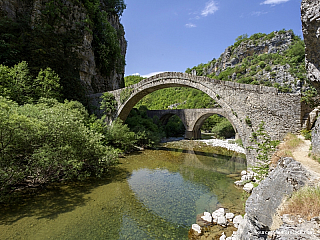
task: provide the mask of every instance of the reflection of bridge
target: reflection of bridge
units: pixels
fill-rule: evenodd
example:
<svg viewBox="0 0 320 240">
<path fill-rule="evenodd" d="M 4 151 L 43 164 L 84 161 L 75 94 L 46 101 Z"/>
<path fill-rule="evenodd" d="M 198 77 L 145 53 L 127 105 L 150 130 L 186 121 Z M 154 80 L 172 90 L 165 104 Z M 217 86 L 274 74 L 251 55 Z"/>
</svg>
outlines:
<svg viewBox="0 0 320 240">
<path fill-rule="evenodd" d="M 185 138 L 190 139 L 197 139 L 201 138 L 201 133 L 200 129 L 204 121 L 209 117 L 214 114 L 218 114 L 227 118 L 229 118 L 225 111 L 221 108 L 210 108 L 206 109 L 182 109 L 160 110 L 148 110 L 147 113 L 148 117 L 152 118 L 157 116 L 160 121 L 165 125 L 168 121 L 171 116 L 176 115 L 180 118 L 186 130 L 185 133 Z M 235 125 L 234 127 L 235 131 L 236 129 Z M 236 135 L 237 137 L 237 132 Z"/>
<path fill-rule="evenodd" d="M 114 118 L 119 118 L 125 120 L 133 107 L 145 96 L 154 91 L 165 88 L 174 87 L 189 87 L 201 90 L 217 102 L 224 112 L 223 116 L 227 117 L 234 127 L 242 141 L 245 148 L 250 146 L 252 133 L 257 130 L 259 125 L 263 120 L 267 132 L 274 140 L 283 138 L 285 134 L 289 132 L 296 133 L 301 129 L 302 118 L 306 112 L 301 103 L 301 95 L 280 93 L 276 88 L 256 85 L 245 84 L 241 84 L 230 81 L 224 81 L 216 80 L 205 77 L 193 76 L 189 74 L 172 72 L 168 72 L 153 76 L 129 87 L 109 92 L 114 95 L 118 104 L 118 108 Z M 90 95 L 91 104 L 95 106 L 99 105 L 100 97 L 102 93 Z M 247 159 L 249 164 L 254 162 L 254 153 L 247 149 Z"/>
</svg>

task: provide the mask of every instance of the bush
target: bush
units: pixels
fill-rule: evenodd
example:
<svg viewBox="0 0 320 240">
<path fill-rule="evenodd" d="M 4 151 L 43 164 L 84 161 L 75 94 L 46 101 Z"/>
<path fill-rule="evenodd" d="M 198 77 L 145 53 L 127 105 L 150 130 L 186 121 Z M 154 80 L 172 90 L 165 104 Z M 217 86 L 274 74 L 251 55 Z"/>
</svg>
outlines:
<svg viewBox="0 0 320 240">
<path fill-rule="evenodd" d="M 212 133 L 214 133 L 217 138 L 230 138 L 235 136 L 235 132 L 233 127 L 231 123 L 225 118 L 222 121 L 212 128 Z"/>
<path fill-rule="evenodd" d="M 266 64 L 264 61 L 260 61 L 259 64 L 260 68 L 263 68 L 261 69 L 265 68 Z"/>
<path fill-rule="evenodd" d="M 0 130 L 2 138 L 0 140 L 1 149 L 0 150 L 0 192 L 5 193 L 18 184 L 24 184 L 27 180 L 34 184 L 42 184 L 53 181 L 71 179 L 75 178 L 82 179 L 92 175 L 99 176 L 108 170 L 109 166 L 113 164 L 117 159 L 118 151 L 104 145 L 102 141 L 103 136 L 85 125 L 88 115 L 80 103 L 71 101 L 71 102 L 60 103 L 56 100 L 50 100 L 42 99 L 36 104 L 28 104 L 21 106 L 14 102 L 0 96 Z"/>
<path fill-rule="evenodd" d="M 304 129 L 300 131 L 302 132 L 301 133 L 303 137 L 307 140 L 311 140 L 312 135 L 311 134 L 311 130 Z"/>
<path fill-rule="evenodd" d="M 58 75 L 50 68 L 47 68 L 44 70 L 41 69 L 36 78 L 32 79 L 27 62 L 22 62 L 10 67 L 0 65 L 0 94 L 7 97 L 21 105 L 22 104 L 36 102 L 39 98 L 43 97 L 48 98 L 55 98 L 61 101 L 61 91 L 62 89 L 59 83 L 60 79 Z"/>
</svg>

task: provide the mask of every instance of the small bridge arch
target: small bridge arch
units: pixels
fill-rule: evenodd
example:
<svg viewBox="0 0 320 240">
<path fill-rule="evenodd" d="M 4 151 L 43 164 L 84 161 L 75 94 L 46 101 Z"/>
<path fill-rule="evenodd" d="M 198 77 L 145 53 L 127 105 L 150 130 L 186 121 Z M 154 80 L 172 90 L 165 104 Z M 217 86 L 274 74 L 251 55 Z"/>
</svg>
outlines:
<svg viewBox="0 0 320 240">
<path fill-rule="evenodd" d="M 148 110 L 147 113 L 148 117 L 152 118 L 156 115 L 165 126 L 171 116 L 175 115 L 179 117 L 184 125 L 186 130 L 185 133 L 185 138 L 190 139 L 201 139 L 201 127 L 204 121 L 209 117 L 215 114 L 217 114 L 227 118 L 232 125 L 234 129 L 236 134 L 236 139 L 238 136 L 238 131 L 237 127 L 233 124 L 229 118 L 228 114 L 221 108 L 208 108 L 204 109 L 181 109 L 159 110 Z"/>
<path fill-rule="evenodd" d="M 265 122 L 265 128 L 272 140 L 281 140 L 287 132 L 298 133 L 301 129 L 302 118 L 306 112 L 303 108 L 301 102 L 301 96 L 296 94 L 290 94 L 278 93 L 277 88 L 256 85 L 242 84 L 230 81 L 221 81 L 205 77 L 195 76 L 186 73 L 166 72 L 145 79 L 138 83 L 126 88 L 110 91 L 115 97 L 118 104 L 118 108 L 114 118 L 118 118 L 125 120 L 133 107 L 145 96 L 154 91 L 165 88 L 172 87 L 189 87 L 198 89 L 214 99 L 225 112 L 225 116 L 233 125 L 239 134 L 245 148 L 251 145 L 250 138 L 261 122 Z M 101 93 L 89 95 L 91 101 L 91 105 L 99 106 Z M 246 150 L 247 159 L 249 164 L 254 164 L 255 159 L 254 154 L 250 150 Z M 247 119 L 251 120 L 249 125 Z"/>
</svg>

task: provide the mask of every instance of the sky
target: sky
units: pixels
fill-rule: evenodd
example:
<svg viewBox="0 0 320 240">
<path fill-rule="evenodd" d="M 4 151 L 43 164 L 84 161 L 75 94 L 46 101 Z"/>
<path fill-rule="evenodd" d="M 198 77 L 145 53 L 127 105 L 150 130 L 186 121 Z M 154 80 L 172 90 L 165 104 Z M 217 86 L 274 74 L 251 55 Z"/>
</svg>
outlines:
<svg viewBox="0 0 320 240">
<path fill-rule="evenodd" d="M 301 0 L 125 0 L 126 8 L 120 18 L 125 30 L 125 37 L 128 42 L 126 60 L 125 76 L 132 75 L 139 75 L 146 77 L 162 72 L 183 72 L 187 69 L 202 63 L 206 63 L 220 56 L 228 46 L 232 45 L 237 37 L 243 34 L 268 33 L 284 29 L 292 29 L 296 35 L 302 36 L 302 30 L 300 16 L 300 10 Z"/>
</svg>

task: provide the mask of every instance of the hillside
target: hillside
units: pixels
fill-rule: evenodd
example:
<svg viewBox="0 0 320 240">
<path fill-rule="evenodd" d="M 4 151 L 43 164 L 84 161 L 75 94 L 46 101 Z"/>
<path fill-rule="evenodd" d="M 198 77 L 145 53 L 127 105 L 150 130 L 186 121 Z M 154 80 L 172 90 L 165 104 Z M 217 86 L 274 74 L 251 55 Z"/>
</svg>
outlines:
<svg viewBox="0 0 320 240">
<path fill-rule="evenodd" d="M 270 86 L 276 87 L 282 92 L 300 93 L 313 90 L 310 86 L 307 80 L 306 75 L 304 55 L 305 55 L 304 44 L 300 37 L 296 36 L 292 30 L 283 30 L 279 31 L 275 31 L 269 34 L 259 33 L 254 34 L 248 37 L 247 33 L 236 38 L 236 42 L 231 46 L 227 47 L 218 59 L 214 59 L 205 64 L 200 64 L 186 70 L 187 73 L 228 81 L 233 81 L 241 83 Z"/>
</svg>

